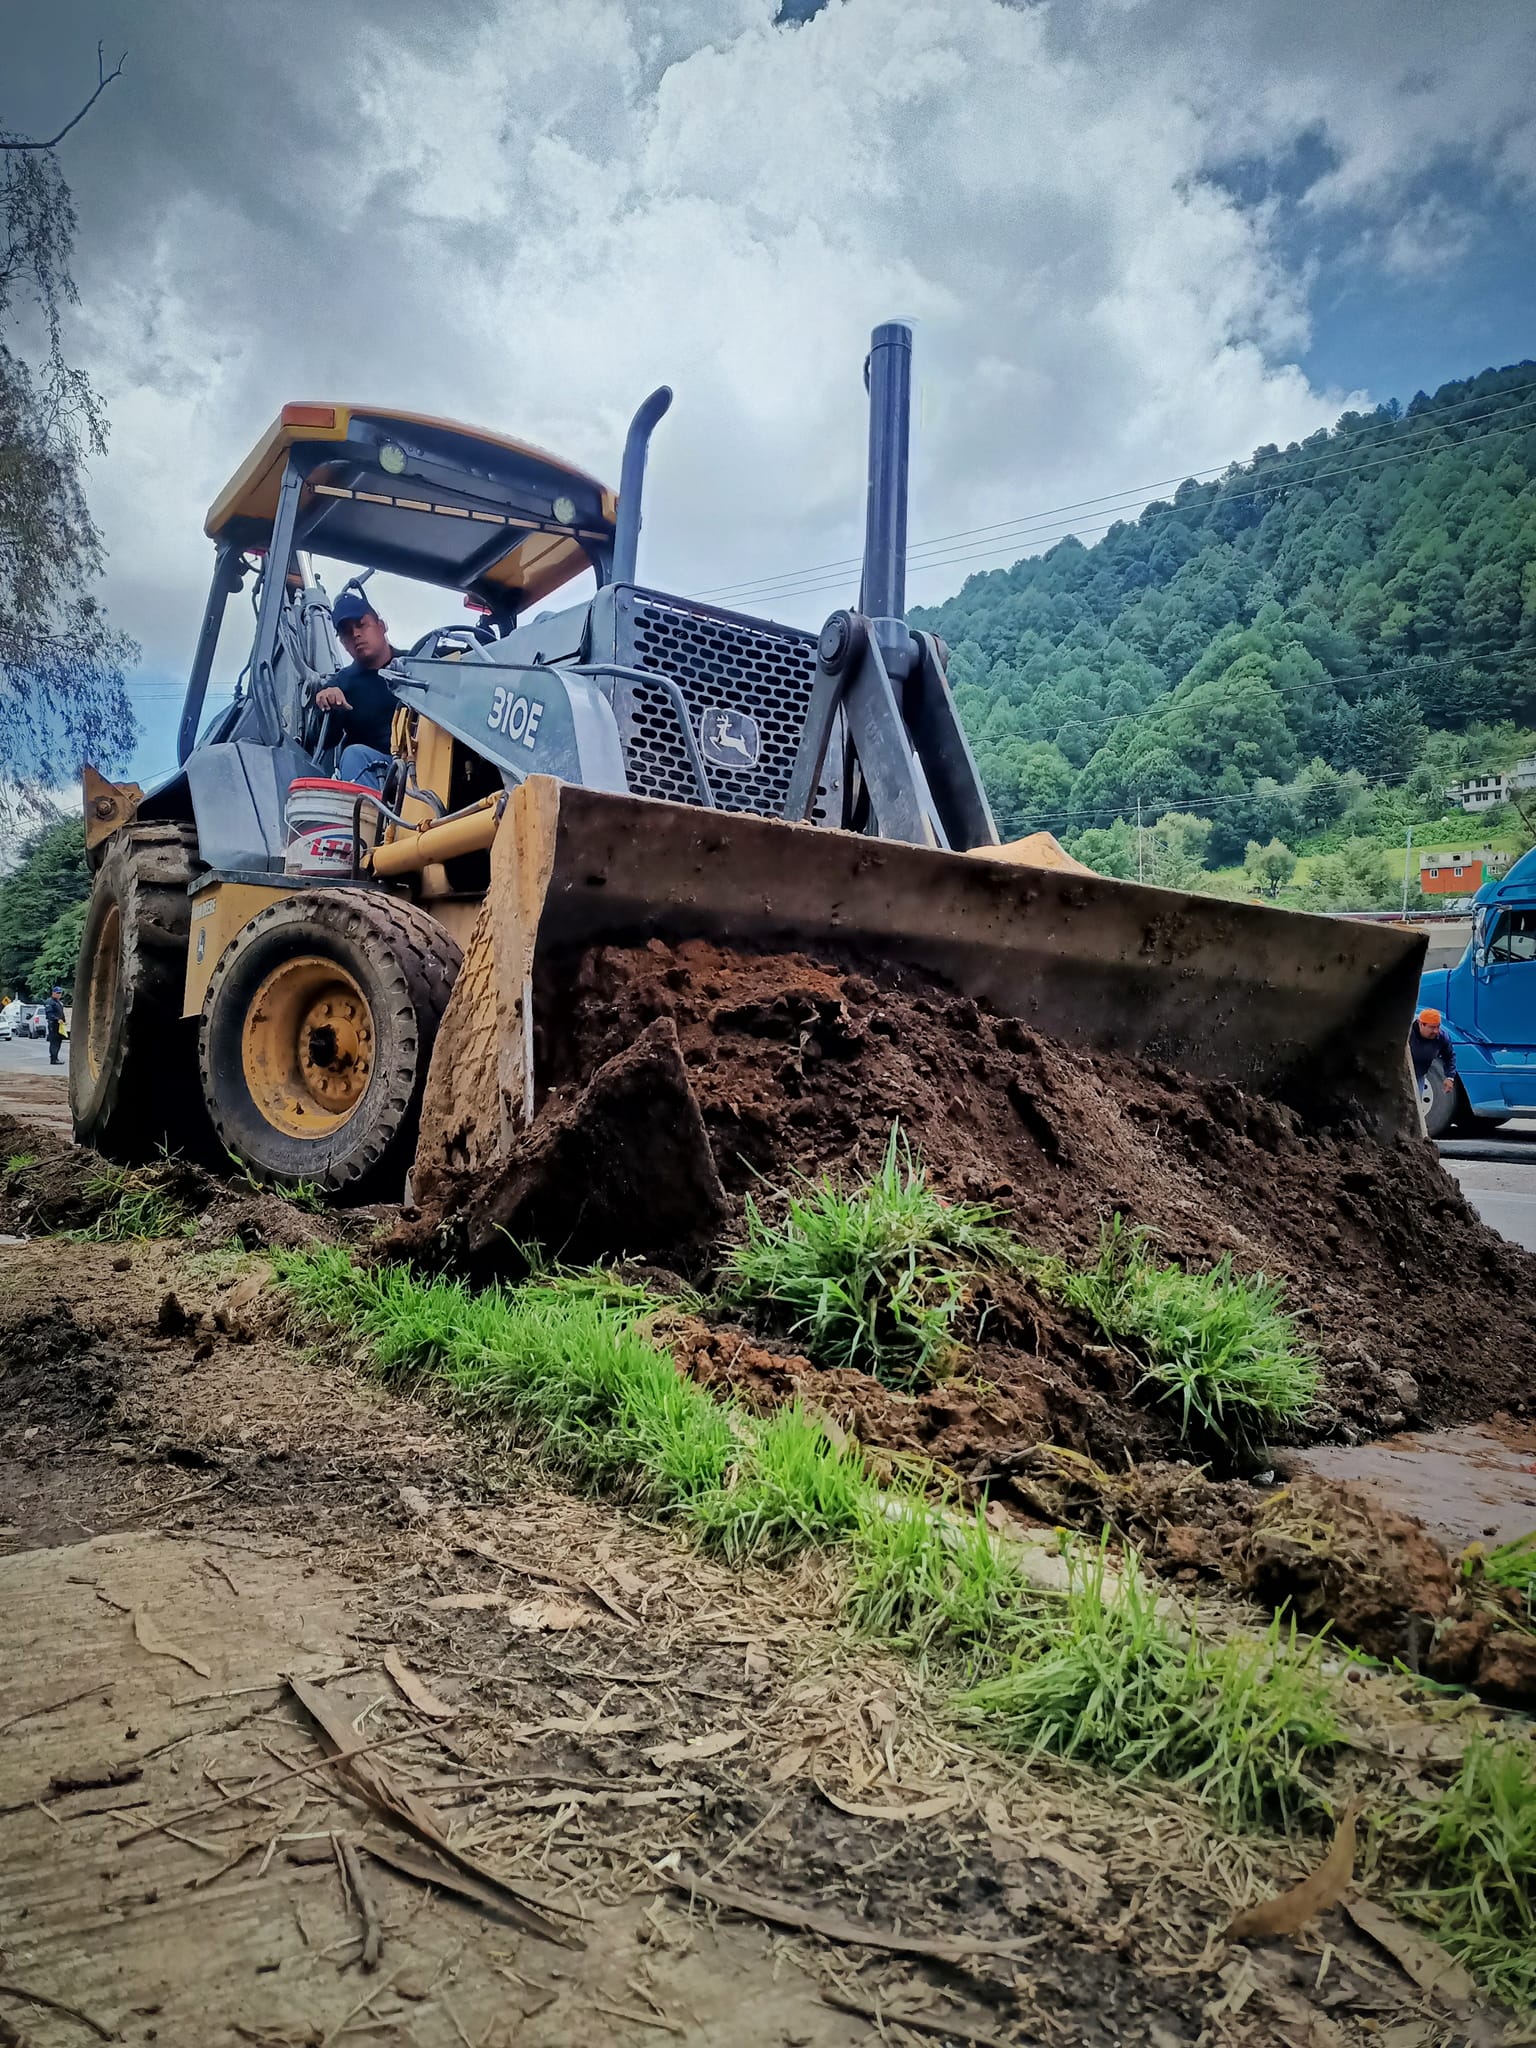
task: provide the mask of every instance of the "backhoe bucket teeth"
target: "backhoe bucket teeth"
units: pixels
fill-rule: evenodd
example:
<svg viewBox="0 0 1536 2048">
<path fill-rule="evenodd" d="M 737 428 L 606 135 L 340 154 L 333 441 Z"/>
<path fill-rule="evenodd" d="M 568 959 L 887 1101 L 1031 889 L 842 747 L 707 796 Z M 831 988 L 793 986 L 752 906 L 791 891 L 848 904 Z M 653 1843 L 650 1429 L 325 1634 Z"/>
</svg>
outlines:
<svg viewBox="0 0 1536 2048">
<path fill-rule="evenodd" d="M 703 938 L 747 951 L 791 951 L 923 970 L 1036 1030 L 1079 1047 L 1147 1059 L 1286 1101 L 1316 1124 L 1355 1120 L 1384 1144 L 1419 1127 L 1404 1054 L 1425 946 L 1422 935 L 981 857 L 962 856 L 758 817 L 603 793 L 532 777 L 512 795 L 492 848 L 492 877 L 436 1047 L 426 1091 L 416 1177 L 418 1194 L 501 1159 L 543 1099 L 536 1055 L 542 1006 L 561 982 L 560 969 L 592 945 Z"/>
</svg>

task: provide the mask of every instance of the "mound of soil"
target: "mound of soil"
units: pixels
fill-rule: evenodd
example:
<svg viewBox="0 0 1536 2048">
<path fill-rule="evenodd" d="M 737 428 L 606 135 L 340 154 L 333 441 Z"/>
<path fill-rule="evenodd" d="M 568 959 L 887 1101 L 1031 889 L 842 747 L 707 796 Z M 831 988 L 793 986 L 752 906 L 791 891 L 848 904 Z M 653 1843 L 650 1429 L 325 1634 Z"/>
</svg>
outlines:
<svg viewBox="0 0 1536 2048">
<path fill-rule="evenodd" d="M 1280 1278 L 1324 1364 L 1324 1396 L 1310 1433 L 1324 1435 L 1528 1412 L 1528 1361 L 1536 1349 L 1536 1260 L 1480 1224 L 1428 1145 L 1413 1139 L 1385 1149 L 1352 1128 L 1312 1128 L 1284 1105 L 1162 1066 L 1074 1050 L 908 971 L 871 974 L 794 955 L 744 956 L 704 942 L 652 943 L 640 948 L 598 947 L 554 973 L 542 995 L 537 1067 L 549 1087 L 540 1115 L 567 1114 L 596 1075 L 662 1020 L 675 1039 L 733 1221 L 747 1194 L 802 1174 L 860 1175 L 875 1168 L 898 1119 L 945 1196 L 994 1202 L 1027 1242 L 1048 1250 L 1089 1254 L 1112 1213 L 1153 1231 L 1163 1255 L 1197 1268 L 1230 1253 L 1238 1270 Z M 1166 1439 L 1160 1420 L 1136 1411 L 1130 1378 L 1090 1338 L 1036 1304 L 1032 1336 L 991 1345 L 976 1374 L 993 1391 L 966 1404 L 960 1428 L 1004 1455 L 1049 1433 L 1108 1458 L 1143 1454 Z M 673 1263 L 696 1272 L 708 1265 L 708 1246 L 695 1239 L 672 1246 Z"/>
<path fill-rule="evenodd" d="M 302 1248 L 313 1243 L 337 1242 L 366 1236 L 381 1219 L 379 1209 L 309 1211 L 240 1179 L 223 1179 L 177 1157 L 134 1171 L 133 1186 L 152 1188 L 187 1216 L 194 1250 L 237 1243 L 247 1250 Z M 0 1231 L 28 1236 L 91 1230 L 119 1199 L 117 1169 L 93 1149 L 70 1144 L 45 1127 L 0 1112 L 0 1157 L 28 1159 L 27 1166 L 0 1174 Z"/>
</svg>

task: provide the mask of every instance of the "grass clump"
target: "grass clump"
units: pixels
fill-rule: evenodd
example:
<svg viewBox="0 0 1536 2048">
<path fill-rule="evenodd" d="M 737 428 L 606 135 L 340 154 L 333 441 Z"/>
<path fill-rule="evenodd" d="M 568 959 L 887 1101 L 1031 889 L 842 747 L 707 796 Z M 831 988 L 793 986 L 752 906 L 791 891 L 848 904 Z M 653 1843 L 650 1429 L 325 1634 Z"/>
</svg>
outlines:
<svg viewBox="0 0 1536 2048">
<path fill-rule="evenodd" d="M 1315 1667 L 1316 1644 L 1302 1650 L 1277 1620 L 1263 1638 L 1207 1644 L 1194 1627 L 1180 1634 L 1165 1620 L 1130 1554 L 1116 1577 L 1102 1547 L 1089 1562 L 1074 1561 L 1066 1595 L 1043 1598 L 1025 1619 L 1009 1666 L 969 1689 L 957 1702 L 964 1716 L 1010 1748 L 1082 1760 L 1126 1777 L 1154 1775 L 1196 1791 L 1228 1825 L 1241 1828 L 1316 1810 L 1321 1792 L 1306 1766 L 1339 1741 L 1327 1678 Z"/>
<path fill-rule="evenodd" d="M 881 1167 L 872 1178 L 849 1190 L 825 1178 L 787 1193 L 784 1217 L 771 1222 L 753 1200 L 746 1204 L 746 1240 L 731 1252 L 723 1281 L 728 1300 L 775 1311 L 817 1365 L 861 1369 L 899 1390 L 920 1387 L 943 1375 L 971 1322 L 976 1278 L 983 1269 L 1018 1264 L 1020 1249 L 991 1206 L 946 1203 L 936 1194 L 898 1126 L 893 1126 Z"/>
<path fill-rule="evenodd" d="M 37 1155 L 23 1152 L 10 1155 L 6 1161 L 4 1171 L 7 1176 L 17 1175 L 37 1164 Z"/>
<path fill-rule="evenodd" d="M 1142 1382 L 1179 1407 L 1181 1432 L 1188 1438 L 1194 1429 L 1228 1442 L 1250 1443 L 1268 1427 L 1298 1422 L 1314 1404 L 1320 1383 L 1317 1361 L 1298 1340 L 1294 1316 L 1284 1311 L 1282 1287 L 1260 1275 L 1235 1275 L 1229 1254 L 1203 1275 L 1155 1261 L 1147 1252 L 1147 1232 L 1127 1228 L 1118 1214 L 1102 1229 L 1098 1256 L 1092 1265 L 1080 1270 L 1053 1256 L 1034 1261 L 1035 1277 L 1046 1291 L 1089 1317 L 1106 1336 L 1137 1351 L 1147 1363 Z"/>
<path fill-rule="evenodd" d="M 1536 2007 L 1536 1750 L 1529 1741 L 1496 1742 L 1478 1738 L 1467 1745 L 1456 1779 L 1435 1798 L 1413 1808 L 1410 1834 L 1400 1844 L 1420 1867 L 1419 1882 L 1399 1895 L 1394 1903 L 1427 1924 L 1441 1943 L 1496 1996 L 1521 2010 Z"/>
<path fill-rule="evenodd" d="M 1481 1561 L 1482 1575 L 1487 1582 L 1513 1591 L 1524 1597 L 1527 1616 L 1536 1620 L 1536 1530 L 1485 1553 Z"/>
<path fill-rule="evenodd" d="M 254 1192 L 261 1195 L 274 1194 L 298 1209 L 311 1213 L 323 1213 L 329 1206 L 327 1196 L 319 1182 L 301 1177 L 289 1182 L 264 1180 L 235 1152 L 226 1147 L 226 1154 L 236 1176 Z"/>
<path fill-rule="evenodd" d="M 833 1441 L 821 1422 L 796 1403 L 752 1426 L 736 1466 L 724 1483 L 691 1500 L 688 1520 L 703 1540 L 731 1558 L 781 1559 L 809 1546 L 823 1547 L 846 1541 L 857 1527 L 870 1486 L 862 1456 L 855 1446 Z"/>
<path fill-rule="evenodd" d="M 704 1541 L 731 1557 L 785 1558 L 808 1545 L 838 1541 L 854 1527 L 867 1481 L 859 1452 L 832 1441 L 822 1423 L 795 1407 L 760 1423 L 679 1373 L 671 1357 L 652 1342 L 637 1314 L 660 1305 L 646 1290 L 603 1273 L 548 1273 L 523 1286 L 474 1292 L 451 1280 L 420 1281 L 401 1268 L 359 1269 L 344 1250 L 332 1248 L 282 1256 L 277 1270 L 300 1304 L 367 1339 L 378 1369 L 387 1377 L 435 1381 L 457 1406 L 481 1418 L 514 1426 L 537 1440 L 544 1464 L 568 1478 L 633 1493 L 684 1518 Z"/>
<path fill-rule="evenodd" d="M 116 1241 L 154 1239 L 189 1234 L 196 1222 L 186 1206 L 157 1185 L 151 1177 L 124 1168 L 108 1167 L 85 1180 L 82 1192 L 87 1199 L 100 1202 L 101 1207 L 91 1225 L 69 1234 L 81 1241 Z"/>
<path fill-rule="evenodd" d="M 851 1617 L 860 1629 L 926 1659 L 933 1655 L 960 1666 L 969 1679 L 1006 1653 L 1024 1628 L 1026 1611 L 1037 1598 L 1017 1560 L 988 1527 L 982 1507 L 969 1517 L 955 1514 L 915 1493 L 871 1493 L 864 1503 L 854 1548 Z"/>
</svg>

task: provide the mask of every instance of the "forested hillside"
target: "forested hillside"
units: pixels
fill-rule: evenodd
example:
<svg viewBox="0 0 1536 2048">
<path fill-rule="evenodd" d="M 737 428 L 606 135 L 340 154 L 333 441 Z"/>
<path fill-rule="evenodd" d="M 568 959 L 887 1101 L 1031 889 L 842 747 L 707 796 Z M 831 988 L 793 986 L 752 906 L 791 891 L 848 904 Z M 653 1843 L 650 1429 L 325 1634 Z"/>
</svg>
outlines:
<svg viewBox="0 0 1536 2048">
<path fill-rule="evenodd" d="M 1087 547 L 1074 537 L 1007 569 L 974 576 L 946 603 L 911 616 L 950 643 L 955 691 L 1005 836 L 1046 826 L 1107 872 L 1127 872 L 1127 824 L 1170 817 L 1153 842 L 1162 880 L 1191 881 L 1191 869 L 1225 867 L 1276 840 L 1339 856 L 1355 838 L 1403 845 L 1403 825 L 1440 819 L 1446 782 L 1469 770 L 1505 765 L 1531 746 L 1536 714 L 1536 362 L 1525 362 L 1361 415 L 1284 449 L 1268 446 L 1212 482 L 1192 481 Z M 1358 847 L 1353 882 L 1335 865 L 1316 886 L 1336 900 L 1382 893 Z"/>
</svg>

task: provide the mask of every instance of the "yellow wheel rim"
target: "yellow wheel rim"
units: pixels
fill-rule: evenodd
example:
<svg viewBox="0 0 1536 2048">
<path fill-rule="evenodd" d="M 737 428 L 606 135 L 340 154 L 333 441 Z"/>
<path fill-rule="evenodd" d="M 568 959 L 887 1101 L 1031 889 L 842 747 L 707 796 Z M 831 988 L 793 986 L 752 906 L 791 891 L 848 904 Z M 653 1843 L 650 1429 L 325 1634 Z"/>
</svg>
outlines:
<svg viewBox="0 0 1536 2048">
<path fill-rule="evenodd" d="M 269 1124 L 286 1135 L 302 1139 L 326 1138 L 347 1123 L 366 1093 L 375 1055 L 374 1021 L 370 1006 L 358 982 L 334 961 L 307 954 L 283 963 L 264 979 L 249 1008 L 242 1029 L 242 1060 L 246 1083 L 256 1107 Z"/>
<path fill-rule="evenodd" d="M 84 1048 L 89 1072 L 93 1079 L 99 1078 L 105 1063 L 112 1036 L 119 978 L 122 931 L 121 913 L 117 903 L 109 905 L 98 932 L 91 962 L 88 986 L 87 1028 Z"/>
</svg>

